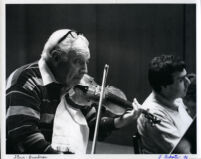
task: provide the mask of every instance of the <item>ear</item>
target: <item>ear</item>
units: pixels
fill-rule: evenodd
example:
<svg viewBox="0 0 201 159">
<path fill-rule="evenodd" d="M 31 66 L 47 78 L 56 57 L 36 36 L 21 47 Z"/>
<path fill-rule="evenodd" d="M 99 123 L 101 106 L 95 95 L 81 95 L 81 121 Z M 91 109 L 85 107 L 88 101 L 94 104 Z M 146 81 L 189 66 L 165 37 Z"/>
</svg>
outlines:
<svg viewBox="0 0 201 159">
<path fill-rule="evenodd" d="M 60 61 L 61 52 L 58 50 L 53 50 L 51 53 L 53 61 L 57 63 Z"/>
</svg>

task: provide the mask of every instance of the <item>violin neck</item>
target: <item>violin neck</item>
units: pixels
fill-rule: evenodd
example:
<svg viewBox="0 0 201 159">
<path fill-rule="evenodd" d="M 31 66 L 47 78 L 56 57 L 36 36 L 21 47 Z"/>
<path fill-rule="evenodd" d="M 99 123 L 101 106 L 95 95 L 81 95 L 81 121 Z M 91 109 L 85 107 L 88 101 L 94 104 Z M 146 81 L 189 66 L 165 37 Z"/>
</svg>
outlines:
<svg viewBox="0 0 201 159">
<path fill-rule="evenodd" d="M 119 97 L 113 94 L 109 93 L 108 94 L 106 97 L 107 100 L 115 104 L 121 105 L 122 107 L 127 108 L 133 109 L 132 103 L 129 101 Z"/>
</svg>

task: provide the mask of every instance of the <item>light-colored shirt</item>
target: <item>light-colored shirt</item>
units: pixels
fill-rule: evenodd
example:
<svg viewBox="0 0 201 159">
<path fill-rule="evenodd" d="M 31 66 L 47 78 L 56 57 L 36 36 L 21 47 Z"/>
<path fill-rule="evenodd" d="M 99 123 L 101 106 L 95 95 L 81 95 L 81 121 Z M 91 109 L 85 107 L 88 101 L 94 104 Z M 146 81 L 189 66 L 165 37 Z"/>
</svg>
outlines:
<svg viewBox="0 0 201 159">
<path fill-rule="evenodd" d="M 149 153 L 153 154 L 170 153 L 176 146 L 192 122 L 192 119 L 188 114 L 185 109 L 185 106 L 181 98 L 175 99 L 174 103 L 170 104 L 166 99 L 159 95 L 154 92 L 152 92 L 142 105 L 142 108 L 146 110 L 149 109 L 149 112 L 156 116 L 161 122 L 156 124 L 152 124 L 146 119 L 144 115 L 141 115 L 138 120 L 138 124 L 137 125 L 138 131 L 141 137 L 141 149 L 142 153 Z"/>
<path fill-rule="evenodd" d="M 72 152 L 76 154 L 84 154 L 86 153 L 89 135 L 89 130 L 87 122 L 84 116 L 80 110 L 72 107 L 66 102 L 65 95 L 63 95 L 56 111 L 54 123 L 53 133 L 52 138 L 52 142 L 51 144 L 54 149 L 62 152 L 66 152 L 68 151 Z"/>
<path fill-rule="evenodd" d="M 78 154 L 82 154 L 86 153 L 87 143 L 88 143 L 89 131 L 88 125 L 86 120 L 84 116 L 80 110 L 78 109 L 73 108 L 66 102 L 65 95 L 62 95 L 61 100 L 57 108 L 55 116 L 53 129 L 52 142 L 51 144 L 54 149 L 58 151 L 65 152 L 69 151 Z M 55 78 L 53 74 L 46 63 L 43 59 L 39 59 L 39 67 L 43 81 L 43 85 L 47 85 L 51 83 L 58 83 Z"/>
</svg>

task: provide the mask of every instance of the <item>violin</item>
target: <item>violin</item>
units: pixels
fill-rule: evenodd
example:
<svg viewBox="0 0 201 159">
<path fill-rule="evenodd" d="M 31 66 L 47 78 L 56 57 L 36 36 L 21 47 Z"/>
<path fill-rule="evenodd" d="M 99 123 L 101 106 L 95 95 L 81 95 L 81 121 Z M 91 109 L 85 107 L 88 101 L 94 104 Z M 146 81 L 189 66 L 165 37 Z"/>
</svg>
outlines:
<svg viewBox="0 0 201 159">
<path fill-rule="evenodd" d="M 100 97 L 100 94 L 101 88 L 94 80 L 94 78 L 86 74 L 85 74 L 81 80 L 79 84 L 74 87 L 73 90 L 70 90 L 69 96 L 73 103 L 80 106 L 80 107 L 85 106 L 95 106 L 98 101 Z M 105 92 L 104 96 L 103 103 L 102 102 L 104 108 L 111 116 L 116 117 L 123 115 L 126 111 L 131 110 L 133 109 L 132 102 L 128 101 L 125 94 L 119 89 L 113 86 L 106 86 L 105 88 Z M 161 123 L 159 122 L 161 121 L 157 119 L 157 117 L 150 113 L 146 110 L 143 109 L 142 112 L 149 121 L 153 124 Z"/>
</svg>

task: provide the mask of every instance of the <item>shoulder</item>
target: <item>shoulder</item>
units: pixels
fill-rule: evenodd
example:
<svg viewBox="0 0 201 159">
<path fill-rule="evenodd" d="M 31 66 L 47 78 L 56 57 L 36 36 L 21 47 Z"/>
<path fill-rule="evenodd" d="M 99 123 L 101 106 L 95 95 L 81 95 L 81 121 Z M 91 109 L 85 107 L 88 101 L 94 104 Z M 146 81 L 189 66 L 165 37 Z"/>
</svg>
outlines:
<svg viewBox="0 0 201 159">
<path fill-rule="evenodd" d="M 146 98 L 146 99 L 142 105 L 142 108 L 148 111 L 152 114 L 156 116 L 156 117 L 160 119 L 167 118 L 169 117 L 169 114 L 165 107 L 156 99 L 153 92 Z"/>
<path fill-rule="evenodd" d="M 38 65 L 38 61 L 33 63 L 32 63 L 22 66 L 14 71 L 8 78 L 7 81 L 7 89 L 15 85 L 19 85 L 22 86 L 28 84 L 33 85 L 37 85 L 37 83 L 39 83 L 41 79 L 41 76 Z"/>
<path fill-rule="evenodd" d="M 145 115 L 142 114 L 138 119 L 137 123 L 138 131 L 151 134 L 157 134 L 159 135 L 161 133 L 173 134 L 177 133 L 177 128 L 175 127 L 175 123 L 171 116 L 168 113 L 168 112 L 163 109 L 158 108 L 160 109 L 154 108 L 156 109 L 152 109 L 148 111 L 158 119 L 156 120 L 160 120 L 160 122 L 158 123 L 154 123 L 148 119 L 147 119 Z"/>
<path fill-rule="evenodd" d="M 174 122 L 170 114 L 169 115 L 169 111 L 159 102 L 155 99 L 153 93 L 151 93 L 147 98 L 144 103 L 143 102 L 142 108 L 147 111 L 151 114 L 155 116 L 156 118 L 158 118 L 156 119 L 162 121 L 157 125 L 163 124 L 167 124 L 174 125 Z M 141 125 L 147 126 L 151 126 L 151 128 L 153 128 L 151 122 L 145 117 L 147 116 L 143 114 L 142 113 L 138 119 L 138 124 Z"/>
</svg>

